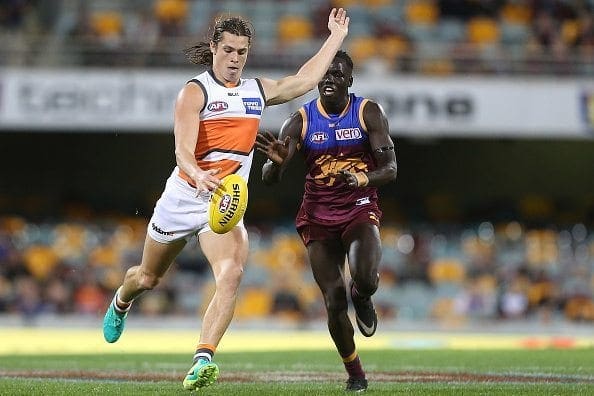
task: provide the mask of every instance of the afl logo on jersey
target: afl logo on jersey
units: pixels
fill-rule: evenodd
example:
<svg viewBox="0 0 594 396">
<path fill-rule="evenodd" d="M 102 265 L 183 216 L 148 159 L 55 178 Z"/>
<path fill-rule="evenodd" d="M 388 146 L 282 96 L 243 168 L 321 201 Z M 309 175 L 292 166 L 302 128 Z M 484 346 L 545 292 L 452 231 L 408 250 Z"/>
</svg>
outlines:
<svg viewBox="0 0 594 396">
<path fill-rule="evenodd" d="M 311 134 L 310 140 L 311 142 L 320 144 L 325 142 L 327 141 L 329 137 L 327 133 L 325 132 L 315 132 Z"/>
<path fill-rule="evenodd" d="M 208 104 L 207 108 L 209 111 L 216 112 L 223 111 L 228 109 L 228 105 L 226 102 L 220 101 L 216 101 Z"/>
</svg>

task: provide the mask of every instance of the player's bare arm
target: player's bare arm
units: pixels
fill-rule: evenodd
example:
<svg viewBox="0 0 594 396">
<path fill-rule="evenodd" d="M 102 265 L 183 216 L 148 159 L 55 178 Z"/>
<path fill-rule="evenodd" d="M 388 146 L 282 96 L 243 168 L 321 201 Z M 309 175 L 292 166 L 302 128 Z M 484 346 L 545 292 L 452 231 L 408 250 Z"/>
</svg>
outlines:
<svg viewBox="0 0 594 396">
<path fill-rule="evenodd" d="M 265 132 L 257 135 L 256 146 L 257 150 L 266 154 L 269 160 L 264 165 L 262 171 L 262 179 L 264 183 L 269 185 L 280 181 L 287 166 L 296 151 L 303 125 L 303 120 L 300 112 L 295 112 L 284 122 L 279 134 L 278 140 L 269 132 Z"/>
<path fill-rule="evenodd" d="M 389 132 L 389 127 L 386 115 L 380 105 L 372 101 L 368 101 L 363 110 L 363 119 L 366 124 L 372 151 L 377 167 L 374 171 L 367 173 L 369 181 L 369 185 L 376 186 L 382 185 L 395 180 L 397 175 L 397 165 L 396 156 L 392 139 Z"/>
<path fill-rule="evenodd" d="M 349 17 L 347 17 L 346 10 L 339 8 L 338 10 L 334 8 L 329 14 L 328 25 L 330 35 L 317 53 L 304 64 L 295 75 L 285 77 L 281 79 L 277 80 L 262 78 L 261 81 L 266 98 L 266 104 L 270 106 L 284 103 L 300 96 L 315 88 L 317 84 L 322 78 L 332 61 L 335 54 L 340 48 L 344 39 L 348 33 Z"/>
<path fill-rule="evenodd" d="M 199 114 L 204 105 L 205 100 L 203 91 L 197 84 L 191 83 L 187 83 L 180 91 L 175 102 L 174 123 L 175 149 L 176 162 L 180 169 L 190 176 L 194 183 L 198 192 L 211 191 L 220 184 L 220 180 L 214 176 L 219 170 L 211 170 L 205 171 L 197 166 L 194 152 L 198 137 Z"/>
<path fill-rule="evenodd" d="M 394 145 L 389 133 L 389 128 L 387 118 L 383 110 L 380 105 L 372 101 L 368 101 L 363 110 L 363 120 L 366 126 L 372 152 L 377 165 L 376 170 L 362 174 L 356 174 L 346 171 L 340 171 L 344 178 L 346 183 L 351 187 L 366 186 L 379 186 L 395 180 L 397 175 L 397 165 Z"/>
</svg>

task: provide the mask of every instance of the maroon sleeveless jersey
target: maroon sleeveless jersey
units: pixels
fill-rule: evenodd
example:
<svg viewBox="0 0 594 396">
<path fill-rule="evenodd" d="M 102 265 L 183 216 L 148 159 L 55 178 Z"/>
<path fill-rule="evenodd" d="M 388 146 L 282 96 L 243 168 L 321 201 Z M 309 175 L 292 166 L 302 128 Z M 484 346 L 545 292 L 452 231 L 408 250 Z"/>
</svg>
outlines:
<svg viewBox="0 0 594 396">
<path fill-rule="evenodd" d="M 340 115 L 330 115 L 326 113 L 318 99 L 309 102 L 299 109 L 303 119 L 303 130 L 299 149 L 304 157 L 307 170 L 303 200 L 296 221 L 297 228 L 310 224 L 325 226 L 335 226 L 346 225 L 356 218 L 361 218 L 362 213 L 369 212 L 371 220 L 378 225 L 381 214 L 377 204 L 377 189 L 373 187 L 351 188 L 336 175 L 339 170 L 347 170 L 354 173 L 373 171 L 376 167 L 362 115 L 362 111 L 367 99 L 350 94 L 348 105 Z"/>
</svg>

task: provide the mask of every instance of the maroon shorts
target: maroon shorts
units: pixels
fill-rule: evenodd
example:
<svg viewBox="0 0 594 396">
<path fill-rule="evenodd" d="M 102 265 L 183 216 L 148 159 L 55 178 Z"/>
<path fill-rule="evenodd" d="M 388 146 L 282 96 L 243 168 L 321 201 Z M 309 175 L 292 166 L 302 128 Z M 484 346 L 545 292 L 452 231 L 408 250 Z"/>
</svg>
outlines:
<svg viewBox="0 0 594 396">
<path fill-rule="evenodd" d="M 375 205 L 365 207 L 357 211 L 353 211 L 348 217 L 343 220 L 329 224 L 324 224 L 319 221 L 309 218 L 302 207 L 300 209 L 296 219 L 296 229 L 306 247 L 310 241 L 317 240 L 341 239 L 344 234 L 357 224 L 366 223 L 374 224 L 379 227 L 382 214 L 381 210 Z"/>
</svg>

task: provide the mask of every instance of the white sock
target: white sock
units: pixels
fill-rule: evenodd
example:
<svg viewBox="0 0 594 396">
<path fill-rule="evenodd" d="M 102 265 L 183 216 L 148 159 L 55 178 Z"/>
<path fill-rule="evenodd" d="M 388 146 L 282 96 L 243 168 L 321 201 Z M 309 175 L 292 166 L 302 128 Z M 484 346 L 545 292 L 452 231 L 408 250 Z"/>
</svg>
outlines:
<svg viewBox="0 0 594 396">
<path fill-rule="evenodd" d="M 114 296 L 113 303 L 115 310 L 121 313 L 125 313 L 129 311 L 131 307 L 133 301 L 127 302 L 122 301 L 119 297 L 119 294 L 122 287 L 119 287 Z M 123 309 L 118 306 L 118 304 L 123 305 L 127 305 L 127 308 Z"/>
<path fill-rule="evenodd" d="M 200 353 L 196 353 L 193 357 L 193 361 L 196 362 L 201 358 L 207 360 L 210 362 L 212 361 L 212 357 L 209 353 L 203 352 L 198 352 Z"/>
</svg>

